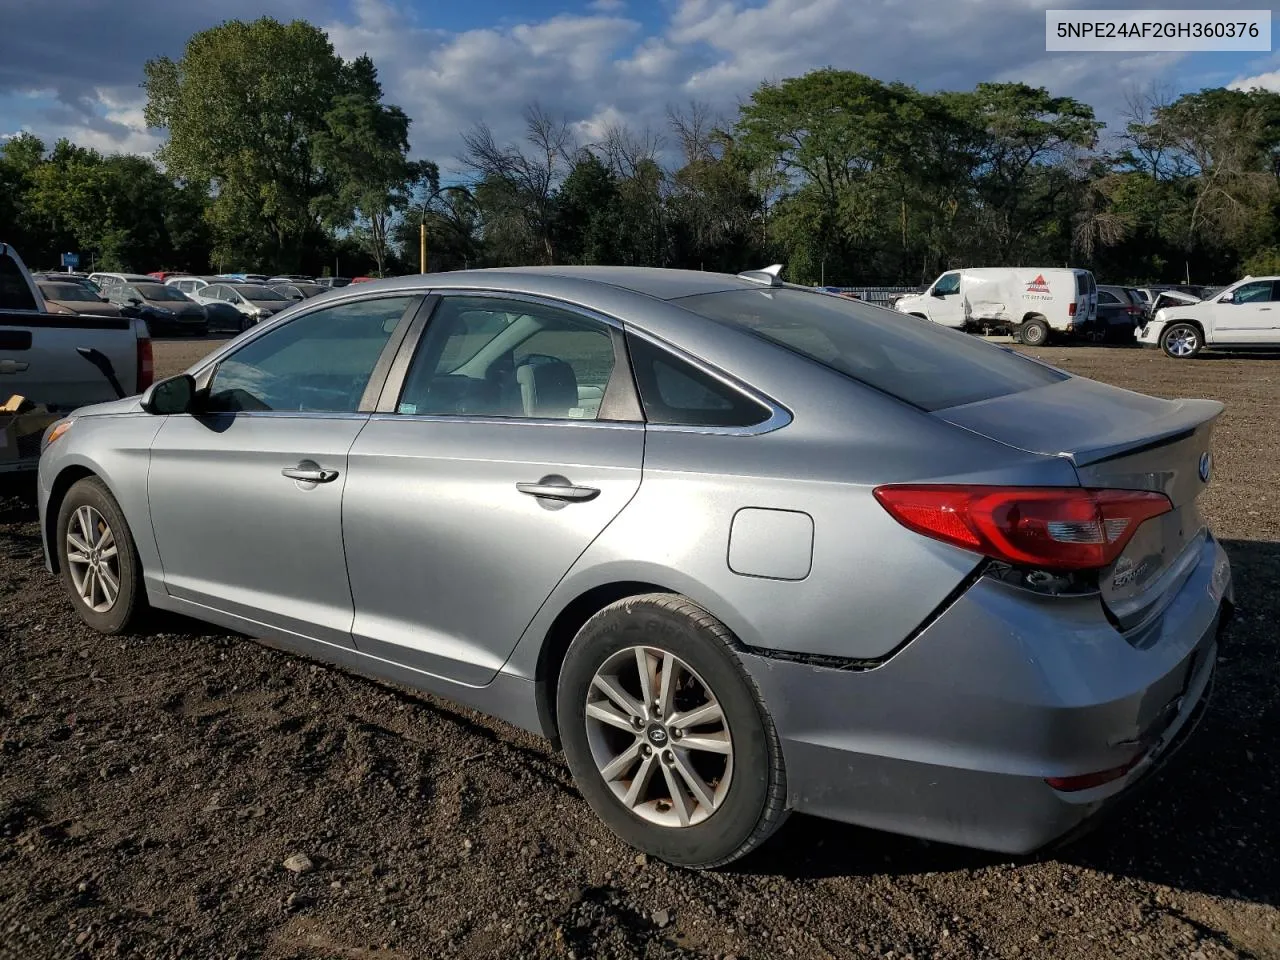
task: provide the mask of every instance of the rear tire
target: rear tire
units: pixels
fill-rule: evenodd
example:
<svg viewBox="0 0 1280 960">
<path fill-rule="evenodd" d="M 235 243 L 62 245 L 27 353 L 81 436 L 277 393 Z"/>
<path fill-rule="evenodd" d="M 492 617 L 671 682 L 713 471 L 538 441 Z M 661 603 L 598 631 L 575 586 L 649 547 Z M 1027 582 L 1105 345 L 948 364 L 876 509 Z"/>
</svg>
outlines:
<svg viewBox="0 0 1280 960">
<path fill-rule="evenodd" d="M 1160 338 L 1160 347 L 1166 355 L 1174 359 L 1190 359 L 1196 357 L 1203 347 L 1203 337 L 1200 331 L 1192 324 L 1183 322 L 1172 324 L 1163 331 Z"/>
<path fill-rule="evenodd" d="M 1019 339 L 1024 345 L 1038 347 L 1049 343 L 1050 329 L 1044 318 L 1033 317 L 1023 322 L 1019 329 Z"/>
<path fill-rule="evenodd" d="M 87 477 L 75 483 L 67 493 L 59 509 L 56 531 L 59 566 L 63 582 L 78 616 L 89 626 L 98 632 L 111 635 L 127 632 L 147 610 L 141 565 L 130 529 L 117 502 L 99 478 Z"/>
<path fill-rule="evenodd" d="M 628 844 L 673 864 L 695 868 L 713 868 L 743 857 L 766 839 L 786 818 L 786 781 L 779 735 L 754 683 L 731 648 L 732 636 L 726 627 L 692 602 L 673 595 L 653 594 L 623 599 L 601 610 L 583 626 L 566 653 L 557 688 L 558 725 L 566 759 L 584 798 L 604 823 Z M 662 692 L 669 675 L 673 686 L 669 697 Z M 646 664 L 644 681 L 639 663 Z"/>
</svg>

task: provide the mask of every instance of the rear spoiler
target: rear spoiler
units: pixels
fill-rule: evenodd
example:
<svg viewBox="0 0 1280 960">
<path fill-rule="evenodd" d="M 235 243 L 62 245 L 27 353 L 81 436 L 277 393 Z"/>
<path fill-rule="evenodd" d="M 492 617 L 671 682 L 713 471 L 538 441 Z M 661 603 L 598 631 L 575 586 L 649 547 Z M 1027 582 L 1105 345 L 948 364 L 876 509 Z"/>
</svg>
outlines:
<svg viewBox="0 0 1280 960">
<path fill-rule="evenodd" d="M 1140 442 L 1125 436 L 1126 431 L 1119 427 L 1099 438 L 1097 442 L 1062 454 L 1076 466 L 1080 467 L 1132 455 L 1180 441 L 1190 436 L 1203 426 L 1216 420 L 1226 407 L 1218 401 L 1198 399 L 1185 399 L 1171 402 L 1172 409 L 1156 421 L 1144 423 Z"/>
</svg>

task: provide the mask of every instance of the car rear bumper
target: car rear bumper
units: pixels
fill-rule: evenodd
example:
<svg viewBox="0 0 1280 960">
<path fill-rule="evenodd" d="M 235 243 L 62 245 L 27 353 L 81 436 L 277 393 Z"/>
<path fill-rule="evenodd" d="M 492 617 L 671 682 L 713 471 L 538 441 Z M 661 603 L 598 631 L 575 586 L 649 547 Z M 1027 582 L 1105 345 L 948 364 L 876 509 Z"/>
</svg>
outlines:
<svg viewBox="0 0 1280 960">
<path fill-rule="evenodd" d="M 844 670 L 747 654 L 742 657 L 772 712 L 783 743 L 790 805 L 798 811 L 907 835 L 1014 854 L 1029 853 L 1070 834 L 1162 765 L 1195 727 L 1211 688 L 1218 638 L 1232 599 L 1229 562 L 1217 542 L 1206 536 L 1196 564 L 1139 650 L 1109 624 L 1096 598 L 1042 600 L 989 579 L 981 579 L 893 658 L 870 670 Z M 1045 778 L 1077 777 L 1131 765 L 1127 772 L 1100 786 L 1074 791 L 1056 790 Z"/>
</svg>

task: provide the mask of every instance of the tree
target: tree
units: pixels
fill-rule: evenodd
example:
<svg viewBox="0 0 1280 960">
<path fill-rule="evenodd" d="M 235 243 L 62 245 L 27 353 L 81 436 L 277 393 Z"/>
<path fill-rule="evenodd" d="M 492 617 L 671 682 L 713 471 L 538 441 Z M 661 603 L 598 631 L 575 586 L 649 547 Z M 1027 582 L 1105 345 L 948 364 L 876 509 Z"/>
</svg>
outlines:
<svg viewBox="0 0 1280 960">
<path fill-rule="evenodd" d="M 339 227 L 355 226 L 373 257 L 379 277 L 385 272 L 391 229 L 395 220 L 409 203 L 414 185 L 424 179 L 439 180 L 435 164 L 407 161 L 409 119 L 399 107 L 383 105 L 364 92 L 341 95 L 325 117 L 326 128 L 316 135 L 315 158 L 337 184 L 337 190 L 317 202 L 328 224 Z M 374 81 L 377 98 L 382 92 Z"/>
<path fill-rule="evenodd" d="M 250 23 L 231 21 L 193 35 L 178 62 L 162 56 L 145 65 L 146 119 L 149 125 L 168 128 L 169 138 L 158 154 L 172 175 L 208 189 L 212 196 L 210 218 L 217 236 L 217 256 L 230 261 L 265 258 L 279 269 L 296 268 L 326 215 L 335 218 L 334 195 L 350 199 L 361 191 L 348 189 L 343 168 L 328 169 L 321 160 L 350 155 L 335 147 L 327 156 L 317 143 L 340 141 L 353 126 L 368 122 L 380 132 L 378 152 L 397 139 L 395 108 L 381 107 L 375 67 L 366 56 L 347 63 L 337 56 L 325 32 L 301 20 L 285 24 L 266 17 Z M 330 113 L 336 110 L 341 115 L 330 124 Z"/>
<path fill-rule="evenodd" d="M 480 122 L 463 135 L 464 149 L 463 161 L 478 179 L 475 195 L 483 215 L 485 237 L 493 240 L 500 262 L 525 263 L 534 260 L 555 264 L 556 253 L 553 239 L 556 189 L 574 152 L 572 134 L 566 121 L 554 118 L 535 103 L 525 109 L 525 147 L 515 143 L 500 146 L 488 124 Z"/>
</svg>

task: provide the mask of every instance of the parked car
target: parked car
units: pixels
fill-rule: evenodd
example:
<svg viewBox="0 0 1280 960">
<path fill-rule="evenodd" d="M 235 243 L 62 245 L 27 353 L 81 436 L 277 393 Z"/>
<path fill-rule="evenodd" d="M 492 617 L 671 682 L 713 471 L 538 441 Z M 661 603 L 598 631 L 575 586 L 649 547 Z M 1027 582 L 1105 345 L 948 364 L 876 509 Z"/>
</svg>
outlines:
<svg viewBox="0 0 1280 960">
<path fill-rule="evenodd" d="M 370 282 L 377 278 L 365 276 L 359 276 L 351 279 L 350 284 L 356 284 Z"/>
<path fill-rule="evenodd" d="M 292 300 L 264 285 L 252 283 L 228 283 L 224 282 L 207 286 L 193 295 L 200 302 L 221 301 L 229 304 L 238 310 L 254 323 L 264 320 L 293 304 Z"/>
<path fill-rule="evenodd" d="M 316 284 L 323 286 L 333 288 L 345 287 L 352 282 L 350 278 L 334 277 L 322 277 L 314 279 Z"/>
<path fill-rule="evenodd" d="M 1135 328 L 1145 315 L 1145 307 L 1132 297 L 1128 288 L 1114 285 L 1099 285 L 1097 311 L 1094 324 L 1077 329 L 1079 333 L 1097 342 L 1112 342 L 1132 345 Z"/>
<path fill-rule="evenodd" d="M 1161 293 L 1170 292 L 1187 295 L 1197 300 L 1203 300 L 1205 288 L 1197 285 L 1183 284 L 1153 284 L 1137 288 L 1139 294 L 1146 309 L 1146 316 L 1151 317 L 1160 306 L 1156 301 Z M 1176 297 L 1173 302 L 1178 302 Z"/>
<path fill-rule="evenodd" d="M 154 280 L 116 284 L 108 288 L 107 295 L 112 302 L 122 306 L 138 308 L 152 333 L 170 332 L 182 335 L 205 335 L 208 331 L 207 314 L 201 305 L 177 289 Z"/>
<path fill-rule="evenodd" d="M 1145 346 L 1159 348 L 1174 359 L 1191 359 L 1207 348 L 1254 349 L 1280 349 L 1280 277 L 1245 278 L 1207 300 L 1172 304 L 1162 307 L 1136 331 L 1136 341 Z"/>
<path fill-rule="evenodd" d="M 201 299 L 197 293 L 192 297 L 200 302 L 205 309 L 208 320 L 208 328 L 210 332 L 224 332 L 239 333 L 253 326 L 258 321 L 228 302 L 214 299 Z"/>
<path fill-rule="evenodd" d="M 107 296 L 111 288 L 125 283 L 152 283 L 156 282 L 151 276 L 141 274 L 96 272 L 90 274 L 88 279 L 92 282 Z"/>
<path fill-rule="evenodd" d="M 271 285 L 282 283 L 313 283 L 314 279 L 308 275 L 281 275 L 268 278 L 265 282 Z"/>
<path fill-rule="evenodd" d="M 317 284 L 297 281 L 295 282 L 283 282 L 269 284 L 269 288 L 291 300 L 303 300 L 329 291 L 330 288 Z"/>
<path fill-rule="evenodd" d="M 51 318 L 39 284 L 33 281 L 17 251 L 0 242 L 0 405 L 15 395 L 25 399 L 18 409 L 0 414 L 0 474 L 35 471 L 43 435 L 49 421 L 82 405 L 93 404 L 135 391 L 140 392 L 151 384 L 153 365 L 150 337 L 142 321 L 101 315 L 85 316 L 71 310 Z M 78 284 L 66 283 L 70 290 L 80 289 Z"/>
<path fill-rule="evenodd" d="M 32 273 L 33 280 L 57 283 L 72 283 L 83 287 L 95 295 L 101 295 L 100 286 L 85 275 L 75 273 L 55 272 Z"/>
<path fill-rule="evenodd" d="M 1084 269 L 1030 268 L 969 268 L 943 273 L 923 294 L 903 296 L 894 303 L 894 310 L 960 330 L 1007 329 L 1018 341 L 1034 346 L 1045 344 L 1056 334 L 1072 334 L 1092 326 L 1096 315 L 1097 289 L 1093 275 Z"/>
<path fill-rule="evenodd" d="M 36 284 L 42 295 L 49 311 L 64 314 L 89 315 L 113 317 L 122 317 L 119 307 L 107 298 L 79 283 L 39 280 Z"/>
<path fill-rule="evenodd" d="M 1006 853 L 1031 851 L 1073 830 L 1160 765 L 1200 717 L 1232 599 L 1229 560 L 1199 516 L 1219 402 L 1157 399 L 1096 383 L 929 322 L 781 283 L 775 275 L 599 267 L 546 267 L 397 277 L 295 306 L 137 398 L 81 411 L 42 455 L 38 492 L 45 551 L 82 620 L 105 634 L 129 631 L 147 605 L 181 612 L 462 702 L 554 738 L 587 804 L 627 843 L 677 864 L 706 867 L 731 861 L 758 846 L 792 810 Z M 109 558 L 91 551 L 108 535 L 119 548 Z"/>
<path fill-rule="evenodd" d="M 264 283 L 270 278 L 265 274 L 242 273 L 218 274 L 218 280 L 240 282 L 257 282 Z"/>
</svg>

